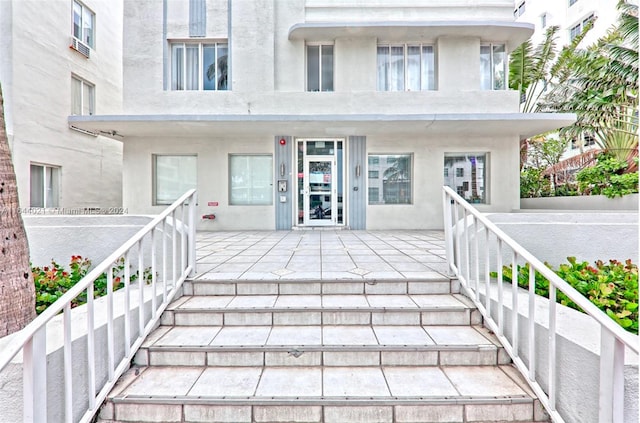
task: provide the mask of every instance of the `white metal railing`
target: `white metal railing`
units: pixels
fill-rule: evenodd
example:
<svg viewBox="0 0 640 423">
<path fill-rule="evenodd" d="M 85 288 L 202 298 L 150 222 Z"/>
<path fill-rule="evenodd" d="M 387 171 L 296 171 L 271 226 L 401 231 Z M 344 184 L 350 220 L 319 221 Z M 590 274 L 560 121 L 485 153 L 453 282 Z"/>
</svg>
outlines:
<svg viewBox="0 0 640 423">
<path fill-rule="evenodd" d="M 558 410 L 558 371 L 560 360 L 557 344 L 557 317 L 556 296 L 558 289 L 575 303 L 600 326 L 599 411 L 598 422 L 624 422 L 624 383 L 625 347 L 638 354 L 638 337 L 626 331 L 543 263 L 516 242 L 450 188 L 445 186 L 443 190 L 444 223 L 447 259 L 450 269 L 484 317 L 484 324 L 496 334 L 517 367 L 525 377 L 554 422 L 565 422 Z M 545 383 L 541 381 L 541 369 L 536 369 L 536 310 L 535 277 L 536 271 L 549 281 L 548 329 L 546 330 L 548 346 L 546 361 L 548 365 Z M 519 317 L 518 302 L 517 267 L 519 263 L 529 266 L 528 312 L 525 316 L 528 348 L 523 352 L 519 346 Z M 506 307 L 502 275 L 503 255 L 510 256 L 512 269 L 511 310 Z M 491 283 L 491 263 L 495 264 L 497 283 Z M 505 322 L 510 317 L 510 326 Z M 479 245 L 481 239 L 483 246 L 482 250 Z"/>
<path fill-rule="evenodd" d="M 12 335 L 11 343 L 0 353 L 0 371 L 4 370 L 21 351 L 23 360 L 23 422 L 47 422 L 47 365 L 47 325 L 62 311 L 63 339 L 64 409 L 59 420 L 66 423 L 91 421 L 101 404 L 120 376 L 127 370 L 134 355 L 146 337 L 154 328 L 168 304 L 172 301 L 185 279 L 195 272 L 196 190 L 190 190 L 145 226 L 22 330 Z M 107 333 L 106 352 L 100 343 L 101 350 L 96 355 L 96 308 L 94 298 L 94 280 L 107 272 L 106 319 Z M 74 327 L 71 304 L 72 300 L 86 292 L 86 328 Z M 113 270 L 124 257 L 124 295 L 113 295 Z M 131 255 L 137 256 L 137 267 L 139 274 L 137 304 L 132 304 L 131 291 Z M 76 333 L 86 331 L 86 356 L 81 358 L 74 356 L 74 343 L 72 339 L 72 330 Z M 86 410 L 76 410 L 78 399 L 73 396 L 79 392 L 87 392 Z M 146 257 L 150 260 L 149 266 L 151 274 L 150 286 L 145 286 L 143 275 Z M 113 306 L 124 306 L 124 320 L 117 324 Z M 74 374 L 84 377 L 84 387 L 73 389 Z M 106 366 L 106 376 L 96 375 L 97 368 L 104 369 Z M 115 330 L 125 335 L 116 339 Z M 167 251 L 170 238 L 172 244 L 171 253 Z M 77 369 L 86 360 L 87 368 Z M 156 292 L 159 284 L 162 292 Z M 137 320 L 135 313 L 136 305 L 138 310 Z M 105 383 L 95 381 L 97 377 Z M 171 263 L 171 273 L 167 270 Z M 82 417 L 74 419 L 74 414 Z"/>
</svg>

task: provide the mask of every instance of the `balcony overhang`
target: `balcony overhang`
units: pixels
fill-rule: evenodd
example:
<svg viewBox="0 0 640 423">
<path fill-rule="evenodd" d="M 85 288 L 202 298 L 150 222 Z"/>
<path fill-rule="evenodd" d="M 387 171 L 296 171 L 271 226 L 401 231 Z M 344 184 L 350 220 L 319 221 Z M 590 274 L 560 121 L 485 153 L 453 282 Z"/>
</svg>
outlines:
<svg viewBox="0 0 640 423">
<path fill-rule="evenodd" d="M 322 136 L 379 135 L 423 137 L 438 136 L 490 137 L 514 136 L 522 139 L 570 125 L 576 121 L 576 114 L 514 113 L 481 113 L 477 114 L 462 113 L 458 114 L 396 114 L 302 115 L 117 115 L 68 116 L 69 127 L 125 142 L 135 137 L 227 139 L 231 137 L 266 137 L 282 135 L 307 136 Z"/>
<path fill-rule="evenodd" d="M 395 22 L 308 22 L 295 24 L 289 30 L 288 40 L 304 40 L 313 42 L 334 40 L 338 38 L 375 38 L 382 41 L 396 42 L 419 41 L 431 41 L 444 36 L 467 37 L 475 37 L 485 41 L 506 42 L 508 50 L 511 51 L 530 38 L 534 32 L 535 26 L 531 23 L 495 21 L 433 21 Z"/>
</svg>

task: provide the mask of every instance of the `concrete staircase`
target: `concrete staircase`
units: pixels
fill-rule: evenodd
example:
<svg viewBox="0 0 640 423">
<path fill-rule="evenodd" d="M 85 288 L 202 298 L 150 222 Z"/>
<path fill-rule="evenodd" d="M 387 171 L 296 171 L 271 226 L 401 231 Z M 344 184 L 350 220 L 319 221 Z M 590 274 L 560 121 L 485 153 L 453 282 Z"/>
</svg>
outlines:
<svg viewBox="0 0 640 423">
<path fill-rule="evenodd" d="M 442 279 L 408 282 L 297 281 L 259 282 L 186 281 L 184 294 L 167 309 L 157 330 L 151 334 L 137 354 L 134 365 L 122 378 L 108 397 L 100 413 L 99 422 L 495 422 L 500 421 L 519 422 L 548 421 L 547 415 L 494 336 L 481 326 L 481 317 L 467 298 L 457 292 L 457 282 Z"/>
</svg>

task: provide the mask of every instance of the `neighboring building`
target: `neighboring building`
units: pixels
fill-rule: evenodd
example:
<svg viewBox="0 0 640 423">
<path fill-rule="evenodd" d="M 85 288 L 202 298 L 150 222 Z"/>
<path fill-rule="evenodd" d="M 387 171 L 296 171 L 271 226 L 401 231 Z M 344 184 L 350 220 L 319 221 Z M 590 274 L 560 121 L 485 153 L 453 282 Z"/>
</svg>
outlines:
<svg viewBox="0 0 640 423">
<path fill-rule="evenodd" d="M 531 38 L 534 45 L 538 44 L 543 40 L 546 30 L 551 26 L 559 26 L 558 41 L 559 46 L 567 45 L 576 35 L 580 34 L 589 21 L 594 20 L 594 25 L 581 43 L 585 46 L 592 44 L 605 34 L 618 20 L 617 0 L 521 0 L 515 2 L 514 16 L 518 22 L 527 22 L 535 25 L 535 32 Z"/>
<path fill-rule="evenodd" d="M 69 117 L 70 124 L 91 131 L 108 133 L 124 143 L 124 206 L 131 213 L 156 213 L 190 187 L 199 189 L 198 216 L 214 213 L 216 220 L 200 220 L 200 229 L 289 229 L 297 227 L 333 226 L 357 229 L 442 228 L 442 184 L 449 183 L 484 211 L 509 211 L 519 208 L 519 139 L 571 124 L 574 115 L 519 114 L 519 93 L 507 89 L 507 54 L 531 36 L 534 25 L 514 22 L 512 1 L 498 0 L 491 3 L 467 0 L 395 2 L 391 0 L 184 0 L 146 1 L 124 0 L 124 113 Z M 454 162 L 464 175 L 453 179 L 444 176 Z"/>
<path fill-rule="evenodd" d="M 6 124 L 16 174 L 21 208 L 45 208 L 94 208 L 122 206 L 122 143 L 95 133 L 71 129 L 68 120 L 69 115 L 119 114 L 122 110 L 122 0 L 87 0 L 0 0 L 0 83 L 3 89 Z"/>
<path fill-rule="evenodd" d="M 531 39 L 534 46 L 541 43 L 547 30 L 551 26 L 558 26 L 557 41 L 558 48 L 569 44 L 573 38 L 581 33 L 588 22 L 593 21 L 593 27 L 581 42 L 580 47 L 585 48 L 594 43 L 603 36 L 616 24 L 619 14 L 617 8 L 618 0 L 523 0 L 515 2 L 514 15 L 517 21 L 535 24 L 535 31 Z M 586 151 L 600 148 L 596 142 L 594 137 L 587 134 L 581 139 L 573 139 L 568 141 L 567 149 L 562 158 L 570 158 Z"/>
</svg>

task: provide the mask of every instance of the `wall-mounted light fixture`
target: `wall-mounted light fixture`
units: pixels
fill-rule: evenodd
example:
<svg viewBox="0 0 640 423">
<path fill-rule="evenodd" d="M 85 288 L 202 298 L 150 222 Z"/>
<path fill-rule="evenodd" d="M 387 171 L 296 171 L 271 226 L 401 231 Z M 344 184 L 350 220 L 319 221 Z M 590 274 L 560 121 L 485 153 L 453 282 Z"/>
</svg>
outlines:
<svg viewBox="0 0 640 423">
<path fill-rule="evenodd" d="M 358 163 L 358 165 L 356 165 L 355 169 L 355 173 L 356 177 L 360 177 L 361 171 L 361 167 Z"/>
<path fill-rule="evenodd" d="M 280 168 L 280 176 L 283 177 L 285 176 L 286 168 L 284 163 L 281 163 Z"/>
</svg>

